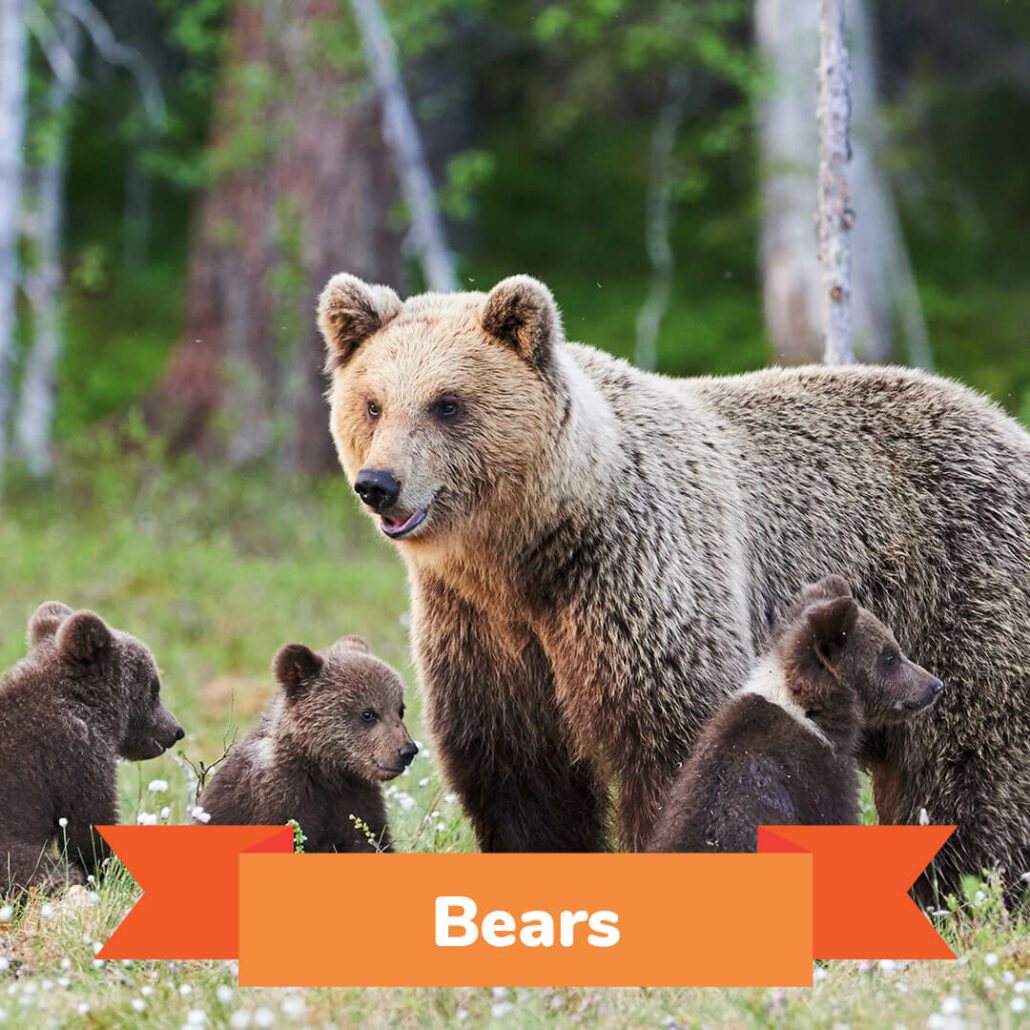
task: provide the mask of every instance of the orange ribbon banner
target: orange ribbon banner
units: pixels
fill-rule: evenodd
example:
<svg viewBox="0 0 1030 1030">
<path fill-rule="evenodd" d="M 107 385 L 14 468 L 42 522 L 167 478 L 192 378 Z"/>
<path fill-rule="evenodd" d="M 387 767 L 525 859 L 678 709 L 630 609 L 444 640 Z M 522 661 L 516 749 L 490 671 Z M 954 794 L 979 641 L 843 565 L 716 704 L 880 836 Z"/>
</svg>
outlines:
<svg viewBox="0 0 1030 1030">
<path fill-rule="evenodd" d="M 289 827 L 99 827 L 144 892 L 99 954 L 103 959 L 238 959 L 241 986 L 453 986 L 462 985 L 577 986 L 799 986 L 811 984 L 813 958 L 955 958 L 906 891 L 950 835 L 954 827 L 762 827 L 758 854 L 295 854 Z"/>
</svg>

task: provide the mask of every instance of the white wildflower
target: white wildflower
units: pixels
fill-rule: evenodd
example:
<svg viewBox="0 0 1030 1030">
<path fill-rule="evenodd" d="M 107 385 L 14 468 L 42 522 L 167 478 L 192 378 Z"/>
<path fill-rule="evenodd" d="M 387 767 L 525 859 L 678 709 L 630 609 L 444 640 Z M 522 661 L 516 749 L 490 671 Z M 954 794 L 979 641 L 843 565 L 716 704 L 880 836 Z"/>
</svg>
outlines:
<svg viewBox="0 0 1030 1030">
<path fill-rule="evenodd" d="M 1018 996 L 1011 999 L 1010 1006 L 1011 1010 L 1018 1013 L 1026 1011 L 1028 1007 L 1028 1003 L 1025 997 Z"/>
<path fill-rule="evenodd" d="M 260 1007 L 253 1013 L 253 1021 L 255 1026 L 265 1028 L 274 1026 L 275 1022 L 275 1015 L 272 1009 L 265 1007 Z"/>
<path fill-rule="evenodd" d="M 94 959 L 93 964 L 94 969 L 103 969 L 106 965 L 106 960 Z"/>
<path fill-rule="evenodd" d="M 895 971 L 897 967 L 897 963 L 893 960 L 889 959 L 884 959 L 879 961 L 878 965 L 881 972 L 886 973 L 891 973 Z"/>
<path fill-rule="evenodd" d="M 201 1027 L 206 1025 L 207 1021 L 207 1013 L 201 1009 L 195 1008 L 189 1010 L 187 1014 L 187 1025 L 191 1027 Z"/>
<path fill-rule="evenodd" d="M 6 957 L 0 955 L 0 974 L 8 971 L 10 967 L 10 960 Z"/>
<path fill-rule="evenodd" d="M 986 990 L 990 990 L 994 988 L 996 984 L 996 982 L 993 977 L 987 976 L 982 980 L 983 986 Z"/>
<path fill-rule="evenodd" d="M 153 995 L 154 991 L 154 986 L 147 984 L 149 985 L 144 985 L 141 989 L 141 994 L 145 997 L 149 997 Z"/>
<path fill-rule="evenodd" d="M 168 806 L 163 806 L 160 812 L 160 818 L 162 822 L 167 821 L 171 816 L 171 808 Z"/>
<path fill-rule="evenodd" d="M 86 1002 L 82 1002 L 78 1005 L 77 1010 L 78 1014 L 83 1015 L 87 1014 L 90 1010 L 90 1005 Z"/>
<path fill-rule="evenodd" d="M 179 988 L 179 992 L 181 996 L 187 996 L 191 994 L 193 989 L 190 984 L 182 984 Z"/>
<path fill-rule="evenodd" d="M 67 976 L 63 976 L 57 979 L 57 985 L 63 989 L 67 989 L 71 984 L 71 978 Z"/>
<path fill-rule="evenodd" d="M 46 903 L 41 906 L 40 913 L 41 917 L 47 919 L 54 917 L 55 910 L 53 904 L 50 903 Z"/>
<path fill-rule="evenodd" d="M 469 1013 L 467 1009 L 463 1008 L 459 1008 L 455 1014 L 457 1021 L 462 1022 L 466 1021 L 469 1017 Z"/>
<path fill-rule="evenodd" d="M 203 823 L 207 823 L 210 822 L 211 817 L 210 813 L 206 812 L 201 805 L 195 805 L 191 810 L 191 816 L 196 820 Z"/>
<path fill-rule="evenodd" d="M 59 826 L 62 828 L 66 828 L 68 824 L 68 819 L 65 817 L 61 817 L 58 821 Z"/>
<path fill-rule="evenodd" d="M 148 786 L 148 791 L 151 793 L 166 793 L 169 789 L 169 785 L 167 781 L 163 779 L 155 779 L 150 782 Z"/>
<path fill-rule="evenodd" d="M 491 989 L 493 997 L 497 1000 L 503 1000 L 507 998 L 509 994 L 507 987 L 495 987 Z"/>
<path fill-rule="evenodd" d="M 139 1013 L 144 1011 L 146 1007 L 146 1002 L 141 998 L 132 999 L 132 1008 Z"/>
<path fill-rule="evenodd" d="M 950 995 L 942 1001 L 940 1008 L 940 1013 L 946 1016 L 957 1015 L 961 1013 L 963 1008 L 961 999 L 953 995 Z"/>
<path fill-rule="evenodd" d="M 157 825 L 158 819 L 157 814 L 144 811 L 140 811 L 137 816 L 137 824 L 143 826 L 150 826 Z"/>
<path fill-rule="evenodd" d="M 8 904 L 0 907 L 0 923 L 10 922 L 13 918 L 14 912 L 13 906 Z"/>
<path fill-rule="evenodd" d="M 395 798 L 403 811 L 408 811 L 415 807 L 416 802 L 415 799 L 405 792 L 398 792 Z"/>
<path fill-rule="evenodd" d="M 1015 977 L 1013 973 L 1008 970 L 1002 971 L 1002 978 L 1005 983 L 1010 986 L 1015 983 Z"/>
<path fill-rule="evenodd" d="M 218 986 L 216 993 L 218 1000 L 223 1004 L 227 1004 L 232 1001 L 234 994 L 233 989 L 229 986 L 224 984 Z"/>
<path fill-rule="evenodd" d="M 453 792 L 449 792 L 444 795 L 443 800 L 447 805 L 455 805 L 458 801 L 458 797 L 457 793 Z"/>
<path fill-rule="evenodd" d="M 996 966 L 999 960 L 997 953 L 989 952 L 984 957 L 984 961 L 987 966 L 990 967 Z"/>
<path fill-rule="evenodd" d="M 514 1011 L 514 1005 L 510 1002 L 498 1002 L 491 1005 L 491 1014 L 493 1018 L 497 1019 L 505 1017 Z"/>
<path fill-rule="evenodd" d="M 283 999 L 281 1006 L 282 1012 L 292 1019 L 298 1019 L 302 1017 L 306 1010 L 306 1006 L 302 997 L 298 995 L 290 995 Z"/>
<path fill-rule="evenodd" d="M 431 781 L 430 777 L 425 777 L 419 780 L 418 786 L 421 788 L 427 787 Z"/>
<path fill-rule="evenodd" d="M 60 968 L 66 971 L 71 969 L 73 964 L 70 958 L 65 957 L 60 960 Z"/>
<path fill-rule="evenodd" d="M 251 1015 L 249 1011 L 245 1010 L 238 1010 L 232 1014 L 229 1020 L 229 1025 L 236 1030 L 245 1030 L 250 1026 L 251 1020 Z"/>
</svg>

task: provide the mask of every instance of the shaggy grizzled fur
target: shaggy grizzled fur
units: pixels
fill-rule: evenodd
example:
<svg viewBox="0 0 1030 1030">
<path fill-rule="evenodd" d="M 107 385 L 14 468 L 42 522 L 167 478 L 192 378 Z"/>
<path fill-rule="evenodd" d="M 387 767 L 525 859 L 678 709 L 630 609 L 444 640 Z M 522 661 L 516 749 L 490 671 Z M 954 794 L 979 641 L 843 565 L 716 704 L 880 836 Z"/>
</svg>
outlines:
<svg viewBox="0 0 1030 1030">
<path fill-rule="evenodd" d="M 398 489 L 378 495 L 373 517 L 400 545 L 412 582 L 414 647 L 443 766 L 472 819 L 484 850 L 590 850 L 602 846 L 607 783 L 618 779 L 620 840 L 632 849 L 647 843 L 662 796 L 706 721 L 766 648 L 773 620 L 803 584 L 836 570 L 847 577 L 858 601 L 889 624 L 912 659 L 945 675 L 950 687 L 928 717 L 879 729 L 863 742 L 881 822 L 914 823 L 924 807 L 932 821 L 959 825 L 936 867 L 945 880 L 997 860 L 1011 878 L 1030 868 L 1030 466 L 1030 435 L 992 403 L 958 384 L 917 371 L 885 367 L 771 369 L 732 377 L 677 380 L 646 373 L 595 349 L 566 342 L 547 287 L 524 276 L 501 282 L 491 293 L 427 294 L 401 302 L 381 289 L 367 296 L 376 328 L 359 344 L 332 335 L 362 284 L 352 276 L 336 276 L 321 296 L 321 321 L 332 360 L 331 427 L 343 468 L 352 482 L 363 469 L 390 473 Z"/>
<path fill-rule="evenodd" d="M 107 851 L 92 826 L 117 822 L 116 767 L 118 757 L 134 761 L 155 757 L 183 737 L 183 730 L 161 700 L 158 672 L 149 650 L 137 638 L 110 628 L 96 613 L 75 611 L 58 602 L 47 602 L 36 611 L 28 626 L 29 655 L 8 673 L 0 687 L 0 894 L 38 884 L 51 889 L 67 881 L 81 884 Z M 57 853 L 67 841 L 67 865 Z"/>
<path fill-rule="evenodd" d="M 862 728 L 891 724 L 924 711 L 935 701 L 943 685 L 934 676 L 907 660 L 888 629 L 854 601 L 844 580 L 831 576 L 805 590 L 774 635 L 776 643 L 740 692 L 722 706 L 701 733 L 693 751 L 666 797 L 649 851 L 755 851 L 759 825 L 857 824 L 860 817 L 857 748 Z"/>
<path fill-rule="evenodd" d="M 348 635 L 320 653 L 300 644 L 285 645 L 273 659 L 273 673 L 282 691 L 257 724 L 231 752 L 222 769 L 202 791 L 199 802 L 213 824 L 270 825 L 296 820 L 307 837 L 304 850 L 315 852 L 370 851 L 369 833 L 380 850 L 393 851 L 380 783 L 398 776 L 418 752 L 403 722 L 403 687 L 395 672 L 369 652 L 362 639 Z M 356 827 L 352 815 L 369 827 L 367 832 Z"/>
</svg>

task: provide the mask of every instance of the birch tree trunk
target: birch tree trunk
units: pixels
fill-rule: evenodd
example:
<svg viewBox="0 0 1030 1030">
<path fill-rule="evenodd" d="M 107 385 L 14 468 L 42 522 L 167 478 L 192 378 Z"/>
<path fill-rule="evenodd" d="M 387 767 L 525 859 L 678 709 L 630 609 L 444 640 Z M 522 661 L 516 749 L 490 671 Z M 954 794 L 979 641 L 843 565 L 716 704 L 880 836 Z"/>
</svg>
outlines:
<svg viewBox="0 0 1030 1030">
<path fill-rule="evenodd" d="M 32 475 L 43 476 L 51 471 L 53 421 L 56 404 L 56 368 L 61 348 L 60 294 L 63 280 L 62 264 L 69 105 L 75 89 L 80 37 L 78 23 L 70 14 L 66 0 L 58 0 L 55 39 L 65 59 L 65 72 L 54 76 L 47 96 L 47 118 L 54 120 L 53 147 L 37 174 L 37 266 L 27 277 L 26 291 L 33 309 L 32 345 L 27 356 L 16 420 L 16 444 Z"/>
<path fill-rule="evenodd" d="M 438 292 L 454 291 L 457 286 L 455 271 L 435 196 L 422 141 L 399 71 L 395 47 L 378 0 L 351 0 L 370 74 L 380 95 L 383 108 L 384 131 L 411 220 L 411 239 L 429 289 Z"/>
<path fill-rule="evenodd" d="M 27 38 L 25 0 L 0 0 L 0 473 L 5 466 L 7 455 L 7 426 L 11 392 L 11 367 L 16 325 L 16 304 L 18 280 L 17 246 L 22 177 L 27 73 Z"/>
<path fill-rule="evenodd" d="M 825 338 L 823 360 L 826 364 L 853 364 L 851 298 L 851 229 L 854 218 L 848 191 L 848 167 L 851 155 L 850 134 L 850 68 L 846 43 L 843 0 L 820 0 L 820 48 L 818 112 L 819 132 L 818 249 L 821 272 L 822 307 Z"/>
<path fill-rule="evenodd" d="M 818 4 L 813 0 L 755 0 L 755 35 L 768 69 L 771 89 L 762 103 L 759 126 L 763 168 L 761 189 L 763 208 L 761 260 L 766 321 L 777 357 L 787 364 L 819 360 L 822 352 L 823 326 L 814 204 L 817 186 L 817 127 L 812 115 L 817 103 L 817 83 L 812 71 L 818 63 Z M 849 182 L 856 217 L 852 236 L 854 349 L 863 361 L 891 361 L 903 338 L 910 362 L 929 368 L 931 359 L 919 300 L 890 188 L 878 159 L 884 141 L 877 106 L 877 62 L 868 0 L 845 0 L 852 65 L 852 157 Z"/>
<path fill-rule="evenodd" d="M 673 186 L 675 172 L 674 151 L 677 136 L 683 120 L 686 103 L 686 75 L 681 71 L 670 75 L 666 98 L 660 110 L 653 132 L 645 220 L 645 244 L 652 271 L 649 293 L 637 316 L 635 362 L 639 368 L 653 371 L 657 364 L 657 339 L 660 326 L 666 312 L 671 291 L 674 266 L 674 256 L 670 235 L 675 205 Z"/>
</svg>

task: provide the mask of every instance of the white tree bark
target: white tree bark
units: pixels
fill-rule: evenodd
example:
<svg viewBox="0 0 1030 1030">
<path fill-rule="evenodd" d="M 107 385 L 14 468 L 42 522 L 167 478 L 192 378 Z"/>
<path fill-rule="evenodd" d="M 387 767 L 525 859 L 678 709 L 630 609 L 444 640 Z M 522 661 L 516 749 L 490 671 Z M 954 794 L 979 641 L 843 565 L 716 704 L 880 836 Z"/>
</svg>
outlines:
<svg viewBox="0 0 1030 1030">
<path fill-rule="evenodd" d="M 36 236 L 37 266 L 26 278 L 26 292 L 33 308 L 32 344 L 27 357 L 15 424 L 17 449 L 24 458 L 32 475 L 41 476 L 48 474 L 52 466 L 52 436 L 56 397 L 56 367 L 61 349 L 60 294 L 62 283 L 62 254 L 68 126 L 67 121 L 68 108 L 76 86 L 80 33 L 77 23 L 68 10 L 67 0 L 58 0 L 55 28 L 50 28 L 50 36 L 39 38 L 45 52 L 64 55 L 64 66 L 59 73 L 55 62 L 51 61 L 55 73 L 47 98 L 47 115 L 56 122 L 53 149 L 38 172 Z"/>
<path fill-rule="evenodd" d="M 399 71 L 395 46 L 378 0 L 351 0 L 370 74 L 383 103 L 384 134 L 392 155 L 412 224 L 412 240 L 430 290 L 444 292 L 456 290 L 457 282 L 452 255 L 449 250 L 434 192 L 421 138 Z"/>
<path fill-rule="evenodd" d="M 16 305 L 18 278 L 17 246 L 23 163 L 27 70 L 27 36 L 24 0 L 0 0 L 0 472 L 7 461 L 7 423 L 10 400 L 10 371 L 16 324 Z"/>
<path fill-rule="evenodd" d="M 763 219 L 761 260 L 766 319 L 777 356 L 789 363 L 819 359 L 822 349 L 821 291 L 812 200 L 817 188 L 817 125 L 811 114 L 816 105 L 817 83 L 812 71 L 818 60 L 818 5 L 812 0 L 755 0 L 755 39 L 766 61 L 771 87 L 761 106 L 760 133 L 763 161 L 762 184 Z M 911 363 L 930 368 L 931 358 L 918 295 L 890 189 L 878 158 L 884 144 L 877 104 L 877 63 L 868 0 L 845 0 L 852 71 L 852 160 L 848 178 L 856 219 L 852 235 L 853 275 L 852 309 L 855 351 L 864 361 L 890 361 L 903 339 Z"/>
<path fill-rule="evenodd" d="M 823 360 L 827 364 L 853 364 L 851 298 L 851 228 L 854 221 L 847 181 L 851 154 L 850 137 L 850 68 L 846 43 L 843 0 L 820 0 L 820 49 L 818 114 L 819 130 L 818 246 L 821 273 L 822 303 L 825 342 Z"/>
<path fill-rule="evenodd" d="M 682 73 L 674 73 L 670 78 L 667 96 L 659 112 L 652 137 L 649 179 L 646 203 L 645 244 L 652 271 L 649 293 L 637 316 L 635 362 L 640 369 L 655 370 L 657 362 L 657 337 L 671 294 L 674 259 L 670 236 L 674 207 L 673 189 L 675 174 L 674 150 L 677 136 L 683 120 L 686 98 L 686 76 Z"/>
</svg>

